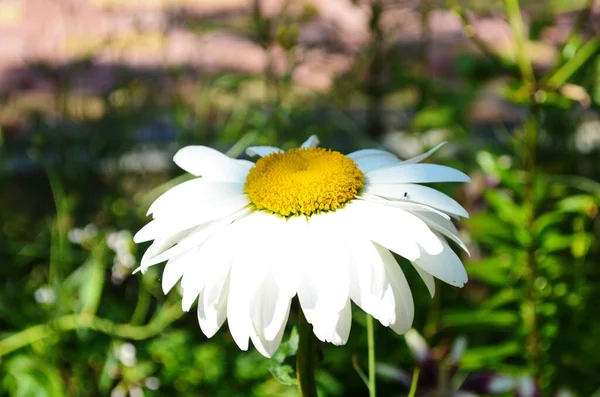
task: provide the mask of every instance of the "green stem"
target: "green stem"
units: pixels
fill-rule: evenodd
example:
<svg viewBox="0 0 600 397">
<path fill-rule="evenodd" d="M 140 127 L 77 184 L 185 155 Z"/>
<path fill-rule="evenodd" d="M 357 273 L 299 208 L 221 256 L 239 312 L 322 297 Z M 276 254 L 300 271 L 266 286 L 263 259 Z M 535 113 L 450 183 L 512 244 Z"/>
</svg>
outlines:
<svg viewBox="0 0 600 397">
<path fill-rule="evenodd" d="M 409 392 L 408 397 L 415 397 L 416 395 L 417 388 L 420 371 L 421 370 L 417 367 L 414 371 L 412 380 Z"/>
<path fill-rule="evenodd" d="M 81 315 L 86 316 L 94 316 L 96 313 L 100 304 L 104 287 L 105 281 L 106 252 L 107 248 L 105 240 L 103 238 L 94 248 L 91 253 L 89 260 L 91 261 L 92 270 L 88 284 L 87 298 L 83 307 L 81 310 Z"/>
<path fill-rule="evenodd" d="M 524 193 L 524 203 L 527 209 L 527 227 L 530 238 L 526 250 L 526 269 L 525 278 L 527 282 L 525 302 L 523 308 L 523 318 L 527 333 L 527 354 L 528 362 L 531 372 L 538 384 L 542 383 L 540 378 L 541 372 L 541 350 L 540 346 L 541 338 L 538 327 L 537 310 L 537 296 L 535 291 L 534 284 L 538 272 L 536 254 L 537 249 L 535 235 L 535 223 L 537 215 L 536 189 L 537 181 L 537 141 L 539 133 L 540 109 L 535 97 L 534 89 L 529 92 L 529 116 L 524 128 L 524 139 L 523 143 L 524 153 L 525 182 Z M 532 65 L 525 46 L 526 38 L 519 4 L 519 0 L 504 0 L 517 49 L 517 58 L 522 77 L 530 88 L 535 88 L 537 84 Z"/>
<path fill-rule="evenodd" d="M 581 47 L 577 53 L 568 61 L 559 68 L 549 79 L 547 83 L 550 87 L 555 89 L 559 88 L 590 59 L 597 54 L 600 48 L 600 39 L 596 38 L 589 41 Z"/>
<path fill-rule="evenodd" d="M 82 328 L 91 330 L 125 339 L 138 340 L 142 340 L 150 338 L 160 333 L 165 328 L 184 314 L 178 305 L 173 305 L 163 311 L 158 313 L 148 324 L 141 326 L 126 324 L 118 324 L 109 320 L 87 315 L 77 314 L 67 315 L 56 319 L 45 324 L 41 324 L 27 328 L 0 341 L 0 357 L 24 347 L 43 340 L 53 335 L 57 332 L 64 332 Z"/>
<path fill-rule="evenodd" d="M 530 108 L 530 114 L 525 127 L 525 168 L 526 172 L 525 191 L 524 199 L 528 210 L 528 231 L 531 237 L 528 245 L 526 249 L 526 278 L 527 282 L 526 291 L 526 300 L 523 313 L 524 318 L 524 322 L 527 328 L 527 346 L 529 366 L 534 377 L 539 381 L 541 362 L 540 335 L 538 327 L 537 314 L 537 296 L 535 290 L 534 283 L 537 276 L 537 265 L 536 254 L 537 248 L 534 237 L 535 235 L 535 223 L 537 215 L 537 209 L 535 193 L 535 189 L 537 182 L 537 141 L 540 115 L 538 106 L 534 103 Z"/>
<path fill-rule="evenodd" d="M 448 4 L 450 5 L 451 9 L 461 20 L 462 24 L 463 34 L 485 55 L 491 60 L 500 65 L 506 68 L 512 68 L 515 63 L 490 48 L 487 43 L 478 36 L 475 28 L 469 19 L 466 12 L 457 0 L 448 0 Z"/>
<path fill-rule="evenodd" d="M 369 387 L 369 380 L 364 372 L 360 366 L 358 362 L 358 359 L 356 355 L 352 355 L 352 363 L 353 367 L 365 385 L 365 386 Z"/>
<path fill-rule="evenodd" d="M 369 22 L 369 26 L 371 35 L 371 48 L 372 54 L 366 75 L 364 89 L 369 101 L 367 112 L 367 124 L 366 128 L 368 136 L 373 139 L 379 138 L 383 133 L 385 128 L 382 113 L 384 104 L 385 88 L 385 84 L 383 80 L 385 64 L 385 52 L 384 35 L 381 24 L 381 18 L 383 14 L 383 4 L 381 0 L 374 0 L 371 4 L 371 14 Z"/>
<path fill-rule="evenodd" d="M 376 383 L 375 360 L 375 348 L 374 325 L 374 320 L 372 316 L 367 313 L 366 316 L 367 328 L 368 350 L 368 377 L 369 385 L 368 383 L 369 393 L 369 397 L 376 397 Z"/>
<path fill-rule="evenodd" d="M 533 69 L 526 46 L 527 39 L 524 28 L 520 9 L 519 0 L 504 0 L 516 47 L 517 55 L 517 63 L 523 78 L 529 85 L 534 85 L 535 81 L 535 77 Z"/>
<path fill-rule="evenodd" d="M 250 131 L 241 136 L 241 137 L 225 154 L 230 157 L 235 158 L 242 154 L 248 146 L 251 146 L 256 141 L 257 137 L 257 133 L 254 131 Z"/>
<path fill-rule="evenodd" d="M 580 37 L 580 34 L 587 21 L 588 21 L 596 0 L 587 0 L 586 4 L 581 10 L 578 15 L 576 20 L 572 28 L 569 36 L 558 50 L 558 54 L 564 54 L 567 47 L 573 45 L 574 39 L 578 41 Z M 562 67 L 562 57 L 557 57 L 556 63 L 549 73 L 546 75 L 549 76 L 554 75 L 557 70 Z"/>
<path fill-rule="evenodd" d="M 60 292 L 61 268 L 67 262 L 68 244 L 68 217 L 69 217 L 66 193 L 58 175 L 52 168 L 47 168 L 47 174 L 56 210 L 56 215 L 51 231 L 49 273 L 49 283 L 54 290 Z"/>
<path fill-rule="evenodd" d="M 298 321 L 297 325 L 299 337 L 296 368 L 297 372 L 297 377 L 300 397 L 317 397 L 317 393 L 315 377 L 315 372 L 317 360 L 317 343 L 311 326 L 307 321 L 301 309 L 299 309 L 298 316 Z"/>
<path fill-rule="evenodd" d="M 142 283 L 139 288 L 138 299 L 129 324 L 138 325 L 143 323 L 148 313 L 150 306 L 151 300 L 151 296 Z"/>
</svg>

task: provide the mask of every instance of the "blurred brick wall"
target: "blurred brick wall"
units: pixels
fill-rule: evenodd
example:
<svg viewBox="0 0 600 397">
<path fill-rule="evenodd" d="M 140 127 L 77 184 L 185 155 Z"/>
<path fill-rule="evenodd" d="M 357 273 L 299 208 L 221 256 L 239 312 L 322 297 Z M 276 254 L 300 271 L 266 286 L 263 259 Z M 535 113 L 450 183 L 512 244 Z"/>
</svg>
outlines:
<svg viewBox="0 0 600 397">
<path fill-rule="evenodd" d="M 143 70 L 175 66 L 187 66 L 200 70 L 256 73 L 263 70 L 269 57 L 263 48 L 251 40 L 240 24 L 247 28 L 251 0 L 0 0 L 0 92 L 30 88 L 44 84 L 31 77 L 31 64 L 44 64 L 56 68 L 81 59 L 92 59 L 98 67 L 93 77 L 87 75 L 73 78 L 97 89 L 107 85 L 113 73 L 110 68 L 119 65 Z M 369 41 L 369 8 L 364 4 L 355 5 L 349 0 L 298 0 L 290 2 L 291 12 L 298 12 L 307 2 L 318 11 L 318 17 L 301 25 L 300 44 L 296 51 L 299 64 L 294 73 L 295 82 L 313 89 L 324 90 L 329 89 L 333 77 L 349 69 Z M 458 48 L 466 44 L 458 18 L 446 9 L 431 10 L 424 29 L 421 12 L 414 2 L 401 2 L 385 11 L 383 19 L 386 41 L 394 43 L 406 58 L 415 57 L 414 49 L 427 43 L 426 58 L 418 55 L 431 75 L 444 76 L 452 74 L 453 62 Z M 556 56 L 555 46 L 566 37 L 575 18 L 574 14 L 558 18 L 556 25 L 548 28 L 543 41 L 532 45 L 532 57 L 538 66 L 548 67 Z M 476 33 L 494 49 L 504 53 L 514 51 L 510 29 L 500 15 L 477 19 L 474 23 Z M 275 15 L 281 8 L 282 0 L 261 0 L 264 15 Z M 195 25 L 195 31 L 182 22 L 191 19 Z M 272 55 L 277 60 L 283 58 L 276 50 Z M 237 22 L 237 29 L 230 28 Z"/>
</svg>

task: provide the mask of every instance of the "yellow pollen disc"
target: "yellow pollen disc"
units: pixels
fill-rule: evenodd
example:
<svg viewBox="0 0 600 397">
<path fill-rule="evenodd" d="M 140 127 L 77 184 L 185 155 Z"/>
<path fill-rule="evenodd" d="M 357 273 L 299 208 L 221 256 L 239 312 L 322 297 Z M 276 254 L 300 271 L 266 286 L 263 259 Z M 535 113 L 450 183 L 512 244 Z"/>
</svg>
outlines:
<svg viewBox="0 0 600 397">
<path fill-rule="evenodd" d="M 305 149 L 301 148 L 290 150 L 284 153 L 273 153 L 258 160 L 247 176 L 245 184 L 245 192 L 251 201 L 257 209 L 271 211 L 282 216 L 309 215 L 323 211 L 333 211 L 344 206 L 344 204 L 355 197 L 364 184 L 364 176 L 353 160 L 338 152 L 320 148 L 313 148 Z"/>
</svg>

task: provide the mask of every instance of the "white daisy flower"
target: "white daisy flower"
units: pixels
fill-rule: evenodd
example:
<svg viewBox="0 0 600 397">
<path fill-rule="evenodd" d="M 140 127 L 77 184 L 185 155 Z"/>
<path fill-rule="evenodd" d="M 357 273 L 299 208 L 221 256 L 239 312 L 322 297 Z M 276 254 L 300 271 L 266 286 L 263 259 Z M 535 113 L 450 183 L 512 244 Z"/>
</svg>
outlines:
<svg viewBox="0 0 600 397">
<path fill-rule="evenodd" d="M 469 216 L 456 201 L 434 189 L 418 184 L 438 182 L 469 182 L 469 176 L 446 166 L 419 163 L 440 147 L 403 162 L 390 152 L 372 149 L 360 150 L 347 155 L 317 147 L 319 140 L 313 135 L 300 148 L 284 151 L 274 147 L 249 147 L 248 155 L 262 157 L 256 162 L 231 158 L 206 146 L 188 146 L 176 152 L 174 163 L 197 178 L 174 187 L 156 200 L 147 212 L 155 218 L 137 233 L 134 239 L 137 243 L 154 240 L 144 255 L 139 271 L 167 260 L 162 280 L 165 295 L 181 279 L 183 310 L 188 311 L 196 300 L 199 324 L 206 337 L 212 337 L 227 319 L 231 334 L 239 347 L 246 351 L 251 340 L 260 353 L 268 357 L 279 347 L 288 317 L 292 299 L 297 295 L 303 312 L 319 340 L 339 345 L 347 343 L 351 325 L 351 301 L 399 334 L 410 329 L 414 314 L 413 298 L 408 283 L 392 252 L 409 260 L 423 280 L 432 296 L 435 290 L 434 277 L 461 288 L 468 278 L 460 259 L 447 244 L 446 237 L 466 250 L 450 217 Z"/>
</svg>

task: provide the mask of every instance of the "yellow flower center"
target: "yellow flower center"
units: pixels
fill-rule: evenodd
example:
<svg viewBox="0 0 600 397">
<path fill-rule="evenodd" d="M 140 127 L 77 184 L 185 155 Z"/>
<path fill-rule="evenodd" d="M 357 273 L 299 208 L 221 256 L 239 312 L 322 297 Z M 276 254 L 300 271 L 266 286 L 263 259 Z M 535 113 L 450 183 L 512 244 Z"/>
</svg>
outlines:
<svg viewBox="0 0 600 397">
<path fill-rule="evenodd" d="M 303 214 L 308 216 L 323 211 L 333 211 L 344 206 L 344 204 L 355 197 L 364 184 L 364 176 L 353 160 L 338 152 L 320 148 L 313 148 L 305 149 L 301 148 L 290 150 L 284 153 L 273 153 L 258 160 L 247 176 L 245 184 L 245 192 L 257 210 L 267 210 L 282 216 L 290 216 Z"/>
</svg>

